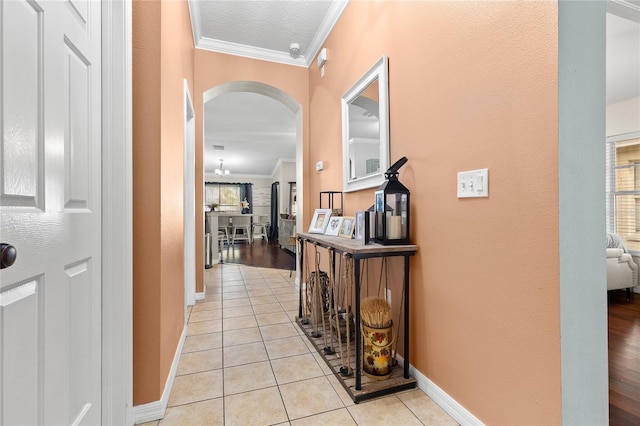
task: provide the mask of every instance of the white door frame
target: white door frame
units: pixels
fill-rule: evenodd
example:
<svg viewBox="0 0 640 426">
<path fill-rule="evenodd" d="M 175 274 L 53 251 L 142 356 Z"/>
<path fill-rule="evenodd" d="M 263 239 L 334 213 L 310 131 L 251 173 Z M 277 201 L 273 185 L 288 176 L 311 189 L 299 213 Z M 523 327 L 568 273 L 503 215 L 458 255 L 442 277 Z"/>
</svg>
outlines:
<svg viewBox="0 0 640 426">
<path fill-rule="evenodd" d="M 132 137 L 132 7 L 131 0 L 102 0 L 103 88 L 102 183 L 102 290 L 102 424 L 133 425 L 132 386 L 133 381 L 132 362 Z"/>
<path fill-rule="evenodd" d="M 187 312 L 186 307 L 194 305 L 196 301 L 196 257 L 195 190 L 195 112 L 187 80 L 184 78 L 184 99 L 183 122 L 183 175 L 184 195 L 183 199 L 184 203 L 183 210 L 184 259 L 185 303 L 185 325 L 187 321 Z"/>
<path fill-rule="evenodd" d="M 605 205 L 605 94 L 605 42 L 606 2 L 576 2 L 569 0 L 560 0 L 558 4 L 558 161 L 559 214 L 559 286 L 562 425 L 608 424 L 608 371 L 606 269 L 604 258 Z M 576 256 L 578 246 L 580 254 Z"/>
</svg>

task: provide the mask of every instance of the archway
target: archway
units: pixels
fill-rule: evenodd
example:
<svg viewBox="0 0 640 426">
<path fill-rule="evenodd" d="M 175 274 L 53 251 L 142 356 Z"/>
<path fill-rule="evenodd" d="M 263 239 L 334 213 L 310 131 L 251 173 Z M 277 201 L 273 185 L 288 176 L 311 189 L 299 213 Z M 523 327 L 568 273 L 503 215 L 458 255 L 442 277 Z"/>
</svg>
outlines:
<svg viewBox="0 0 640 426">
<path fill-rule="evenodd" d="M 211 88 L 203 92 L 203 112 L 205 104 L 215 98 L 225 94 L 245 92 L 259 94 L 270 98 L 280 103 L 295 115 L 295 174 L 298 189 L 295 204 L 297 213 L 296 217 L 296 232 L 302 232 L 302 224 L 301 213 L 304 200 L 303 164 L 303 112 L 302 105 L 295 99 L 285 92 L 273 86 L 259 82 L 253 81 L 236 81 L 222 84 Z M 203 159 L 205 148 L 203 145 Z M 198 185 L 203 185 L 203 182 L 199 182 Z M 299 271 L 298 264 L 295 269 Z M 203 132 L 206 131 L 203 124 Z M 203 169 L 203 176 L 206 174 Z M 297 274 L 297 281 L 300 276 Z"/>
</svg>

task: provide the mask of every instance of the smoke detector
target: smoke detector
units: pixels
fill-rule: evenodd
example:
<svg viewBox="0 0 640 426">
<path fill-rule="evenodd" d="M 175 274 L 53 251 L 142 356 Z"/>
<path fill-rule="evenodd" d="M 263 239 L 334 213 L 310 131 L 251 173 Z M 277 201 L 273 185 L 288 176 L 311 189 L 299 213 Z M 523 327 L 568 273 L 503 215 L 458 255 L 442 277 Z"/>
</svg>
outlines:
<svg viewBox="0 0 640 426">
<path fill-rule="evenodd" d="M 298 43 L 291 43 L 289 47 L 289 51 L 292 56 L 296 56 L 299 55 L 300 51 L 300 44 Z"/>
</svg>

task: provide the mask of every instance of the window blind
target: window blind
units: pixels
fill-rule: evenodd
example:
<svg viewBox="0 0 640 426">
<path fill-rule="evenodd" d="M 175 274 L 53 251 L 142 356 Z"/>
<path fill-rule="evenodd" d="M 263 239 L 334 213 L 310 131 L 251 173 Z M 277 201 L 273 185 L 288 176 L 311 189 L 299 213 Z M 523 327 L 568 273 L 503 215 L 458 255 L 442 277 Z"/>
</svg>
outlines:
<svg viewBox="0 0 640 426">
<path fill-rule="evenodd" d="M 611 140 L 606 143 L 606 201 L 607 231 L 618 234 L 624 241 L 629 250 L 640 250 L 640 138 L 633 139 Z"/>
</svg>

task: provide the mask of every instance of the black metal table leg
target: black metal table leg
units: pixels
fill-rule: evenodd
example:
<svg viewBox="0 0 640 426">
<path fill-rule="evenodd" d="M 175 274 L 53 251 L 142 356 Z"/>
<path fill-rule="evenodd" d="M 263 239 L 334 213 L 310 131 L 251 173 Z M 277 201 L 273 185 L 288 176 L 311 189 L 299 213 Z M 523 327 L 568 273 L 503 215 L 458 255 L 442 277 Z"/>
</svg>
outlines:
<svg viewBox="0 0 640 426">
<path fill-rule="evenodd" d="M 304 255 L 304 247 L 305 241 L 299 238 L 300 245 L 299 254 L 299 262 L 301 269 L 301 273 L 299 279 L 299 304 L 298 317 L 302 320 L 303 295 L 303 282 L 304 278 L 302 273 L 304 270 L 303 265 L 304 265 L 303 261 Z"/>
<path fill-rule="evenodd" d="M 409 256 L 405 255 L 404 258 L 404 304 L 405 308 L 404 319 L 404 342 L 403 346 L 404 366 L 404 378 L 407 379 L 410 377 L 409 372 L 409 364 L 410 366 L 409 357 Z"/>
<path fill-rule="evenodd" d="M 355 314 L 355 350 L 356 354 L 355 375 L 355 390 L 362 390 L 361 377 L 361 350 L 362 346 L 361 339 L 361 323 L 360 300 L 360 259 L 353 255 L 354 267 Z"/>
</svg>

